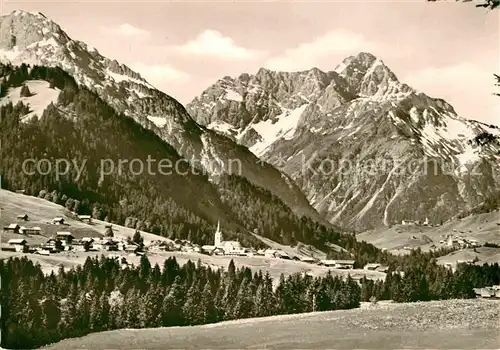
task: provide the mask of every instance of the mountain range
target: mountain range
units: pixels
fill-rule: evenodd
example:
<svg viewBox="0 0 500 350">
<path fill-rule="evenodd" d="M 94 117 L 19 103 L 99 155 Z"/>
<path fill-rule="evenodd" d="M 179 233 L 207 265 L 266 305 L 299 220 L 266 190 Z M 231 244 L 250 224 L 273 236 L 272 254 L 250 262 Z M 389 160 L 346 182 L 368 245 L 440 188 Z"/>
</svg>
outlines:
<svg viewBox="0 0 500 350">
<path fill-rule="evenodd" d="M 402 83 L 382 60 L 369 53 L 362 52 L 357 55 L 348 57 L 331 71 L 325 72 L 316 68 L 299 72 L 276 72 L 261 68 L 255 75 L 243 74 L 236 78 L 224 77 L 211 86 L 187 105 L 187 110 L 199 123 L 230 137 L 293 178 L 307 196 L 311 204 L 332 223 L 360 231 L 382 226 L 388 226 L 407 220 L 429 221 L 434 225 L 491 202 L 499 194 L 499 127 L 464 118 L 458 115 L 450 104 L 440 98 L 433 98 Z"/>
<path fill-rule="evenodd" d="M 382 60 L 368 53 L 348 57 L 332 71 L 324 72 L 316 68 L 301 72 L 276 72 L 261 68 L 255 75 L 243 74 L 236 78 L 226 77 L 218 81 L 184 108 L 178 101 L 154 87 L 127 66 L 103 56 L 97 50 L 80 41 L 71 39 L 60 27 L 42 14 L 15 11 L 0 18 L 0 62 L 14 64 L 56 68 L 32 72 L 5 70 L 3 103 L 20 101 L 29 105 L 30 110 L 20 116 L 24 122 L 37 111 L 39 118 L 47 106 L 57 106 L 57 113 L 78 123 L 79 115 L 89 114 L 87 106 L 103 103 L 90 118 L 95 123 L 108 106 L 110 118 L 121 118 L 118 131 L 133 128 L 133 138 L 115 140 L 137 156 L 146 156 L 148 152 L 137 152 L 138 147 L 169 149 L 166 153 L 155 153 L 172 159 L 185 158 L 191 167 L 201 169 L 206 176 L 159 182 L 170 189 L 154 184 L 150 197 L 162 190 L 179 205 L 203 220 L 214 223 L 221 217 L 230 225 L 253 230 L 259 221 L 281 222 L 283 215 L 258 218 L 249 208 L 278 208 L 291 218 L 275 236 L 314 236 L 315 226 L 307 223 L 307 233 L 299 220 L 305 216 L 325 227 L 341 227 L 360 231 L 409 219 L 439 222 L 483 205 L 498 193 L 500 179 L 498 169 L 500 128 L 460 117 L 446 101 L 430 97 L 400 82 Z M 22 100 L 17 97 L 19 85 L 27 81 L 36 95 Z M 71 90 L 88 102 L 77 109 Z M 41 85 L 40 80 L 58 80 L 55 87 Z M 112 200 L 122 202 L 126 185 Z M 91 182 L 92 192 L 98 192 L 100 184 Z M 365 172 L 365 165 L 374 163 L 376 168 Z M 22 81 L 13 79 L 16 74 L 24 75 Z M 58 69 L 68 76 L 61 81 Z M 109 152 L 113 152 L 111 145 L 103 144 Z M 238 160 L 237 173 L 233 167 L 234 160 Z M 147 144 L 142 143 L 145 134 L 149 139 Z M 127 155 L 121 150 L 113 156 Z M 50 190 L 57 184 L 50 181 Z M 131 127 L 126 120 L 136 123 Z M 349 164 L 346 170 L 340 164 Z"/>
</svg>

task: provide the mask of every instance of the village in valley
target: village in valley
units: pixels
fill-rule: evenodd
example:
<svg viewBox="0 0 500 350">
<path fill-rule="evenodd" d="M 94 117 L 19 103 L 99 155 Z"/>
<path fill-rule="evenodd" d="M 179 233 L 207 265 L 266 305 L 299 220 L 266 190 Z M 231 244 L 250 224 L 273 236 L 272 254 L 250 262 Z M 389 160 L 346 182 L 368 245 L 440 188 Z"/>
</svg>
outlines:
<svg viewBox="0 0 500 350">
<path fill-rule="evenodd" d="M 270 246 L 264 249 L 243 246 L 238 240 L 224 240 L 224 234 L 219 221 L 213 236 L 213 245 L 200 245 L 187 240 L 173 240 L 148 233 L 95 219 L 90 215 L 78 215 L 42 199 L 2 190 L 5 199 L 10 199 L 10 203 L 27 201 L 25 206 L 21 205 L 9 206 L 9 215 L 2 215 L 3 230 L 1 244 L 2 257 L 24 255 L 43 264 L 49 260 L 51 265 L 45 269 L 47 274 L 62 267 L 67 268 L 83 263 L 87 257 L 104 256 L 118 259 L 123 268 L 138 264 L 142 255 L 146 255 L 150 261 L 161 266 L 167 257 L 175 257 L 181 264 L 191 260 L 216 268 L 226 268 L 230 260 L 234 260 L 237 265 L 269 270 L 275 279 L 282 273 L 286 275 L 296 273 L 320 276 L 330 272 L 345 277 L 350 276 L 359 283 L 363 277 L 375 280 L 384 279 L 389 267 L 375 261 L 368 263 L 361 267 L 356 267 L 354 260 L 334 260 L 319 252 L 299 250 L 277 244 L 273 247 L 269 240 L 263 241 Z M 477 240 L 469 237 L 464 230 L 452 229 L 449 233 L 443 234 L 440 242 L 431 246 L 446 247 L 460 253 L 481 247 Z M 476 289 L 477 296 L 500 298 L 500 286 Z M 475 264 L 476 260 L 471 258 L 458 258 L 451 262 L 443 261 L 444 266 L 454 271 L 459 263 Z M 416 229 L 430 226 L 427 220 L 421 223 L 413 221 L 403 221 L 397 229 L 400 233 L 403 227 Z M 50 213 L 64 214 L 48 218 L 45 211 L 42 221 L 35 210 L 42 204 L 50 206 Z M 6 213 L 2 207 L 2 214 Z M 406 250 L 412 247 L 405 246 Z"/>
<path fill-rule="evenodd" d="M 173 240 L 134 229 L 94 219 L 89 215 L 78 215 L 43 199 L 2 190 L 2 195 L 5 200 L 2 209 L 2 218 L 1 253 L 3 257 L 24 255 L 44 265 L 46 273 L 55 272 L 62 266 L 68 268 L 83 263 L 88 256 L 104 256 L 118 259 L 123 268 L 139 263 L 141 255 L 146 255 L 152 263 L 158 263 L 161 267 L 165 259 L 173 256 L 181 263 L 200 260 L 204 264 L 217 268 L 226 268 L 230 261 L 234 260 L 237 265 L 267 270 L 277 279 L 282 272 L 286 275 L 296 273 L 308 274 L 314 276 L 325 275 L 329 271 L 346 277 L 350 275 L 358 281 L 365 276 L 372 279 L 383 279 L 387 270 L 386 266 L 374 261 L 363 267 L 355 268 L 355 260 L 338 260 L 328 259 L 325 253 L 318 251 L 299 251 L 286 246 L 277 245 L 262 249 L 243 246 L 238 240 L 225 240 L 220 222 L 213 234 L 213 243 L 209 245 L 200 245 L 187 240 Z"/>
<path fill-rule="evenodd" d="M 36 244 L 28 244 L 28 237 L 35 236 L 44 237 L 43 230 L 39 226 L 28 227 L 29 219 L 28 214 L 21 214 L 16 217 L 25 224 L 12 223 L 3 228 L 3 232 L 18 235 L 20 238 L 11 238 L 6 243 L 2 242 L 1 251 L 8 251 L 44 255 L 49 255 L 64 252 L 122 252 L 126 255 L 135 256 L 165 252 L 196 253 L 207 255 L 235 257 L 260 257 L 299 261 L 337 269 L 354 269 L 354 260 L 335 260 L 319 259 L 308 256 L 291 256 L 282 250 L 274 249 L 257 249 L 250 247 L 243 247 L 239 241 L 224 241 L 219 221 L 214 237 L 214 244 L 201 246 L 186 240 L 154 240 L 145 246 L 140 231 L 136 230 L 133 237 L 121 238 L 115 237 L 113 230 L 118 226 L 110 224 L 105 224 L 105 230 L 101 237 L 91 236 L 76 238 L 63 217 L 54 217 L 50 224 L 62 229 L 56 231 L 55 235 L 47 239 L 44 243 Z M 366 270 L 385 272 L 387 268 L 378 263 L 370 263 L 365 266 Z M 78 220 L 92 226 L 92 219 L 90 215 L 77 215 Z"/>
</svg>

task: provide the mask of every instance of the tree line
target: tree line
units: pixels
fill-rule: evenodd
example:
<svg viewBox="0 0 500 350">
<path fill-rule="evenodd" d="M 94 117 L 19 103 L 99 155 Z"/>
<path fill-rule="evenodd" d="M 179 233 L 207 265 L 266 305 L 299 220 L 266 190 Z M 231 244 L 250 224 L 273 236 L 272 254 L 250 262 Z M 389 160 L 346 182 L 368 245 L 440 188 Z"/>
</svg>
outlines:
<svg viewBox="0 0 500 350">
<path fill-rule="evenodd" d="M 2 311 L 1 325 L 2 331 L 1 346 L 8 348 L 34 348 L 66 338 L 82 336 L 89 333 L 122 328 L 135 328 L 198 325 L 243 318 L 356 308 L 363 301 L 390 300 L 405 302 L 474 297 L 473 287 L 490 286 L 500 282 L 500 265 L 459 265 L 455 273 L 437 264 L 423 254 L 416 253 L 409 257 L 400 271 L 392 271 L 387 274 L 385 281 L 374 281 L 363 278 L 359 285 L 350 275 L 345 279 L 329 273 L 321 277 L 314 277 L 305 273 L 292 275 L 273 281 L 269 273 L 253 272 L 248 268 L 236 268 L 232 260 L 227 269 L 215 270 L 200 263 L 188 262 L 180 267 L 174 257 L 165 260 L 162 267 L 157 264 L 152 266 L 146 256 L 142 256 L 137 266 L 124 265 L 117 259 L 100 257 L 88 258 L 84 264 L 67 270 L 61 269 L 56 273 L 44 274 L 40 266 L 24 257 L 0 260 L 0 273 L 2 277 L 2 288 L 0 292 Z"/>
</svg>

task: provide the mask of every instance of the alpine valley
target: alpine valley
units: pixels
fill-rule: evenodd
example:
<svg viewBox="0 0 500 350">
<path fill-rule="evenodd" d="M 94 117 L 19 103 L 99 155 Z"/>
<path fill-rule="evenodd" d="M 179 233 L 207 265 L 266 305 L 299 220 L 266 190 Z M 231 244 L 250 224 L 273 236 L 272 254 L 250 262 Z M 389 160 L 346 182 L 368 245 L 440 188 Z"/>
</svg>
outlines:
<svg viewBox="0 0 500 350">
<path fill-rule="evenodd" d="M 345 236 L 345 242 L 339 242 L 339 229 L 329 223 L 310 205 L 306 197 L 292 179 L 229 138 L 197 123 L 179 102 L 155 88 L 138 74 L 126 66 L 103 56 L 95 49 L 80 41 L 71 39 L 58 25 L 41 14 L 17 10 L 0 18 L 0 36 L 2 139 L 1 158 L 2 188 L 13 190 L 23 188 L 27 194 L 45 197 L 79 213 L 91 213 L 94 217 L 134 227 L 172 238 L 191 239 L 201 244 L 211 243 L 215 225 L 219 219 L 230 237 L 237 235 L 243 242 L 258 241 L 250 232 L 255 232 L 279 242 L 289 244 L 301 242 L 324 249 L 327 242 L 344 243 L 355 241 L 352 235 Z M 138 159 L 145 163 L 148 157 L 181 165 L 181 169 L 168 176 L 147 173 L 132 174 L 126 169 L 116 170 L 104 179 L 100 178 L 103 158 L 114 161 Z M 85 173 L 78 179 L 75 169 L 59 179 L 53 173 L 33 177 L 22 171 L 23 160 L 30 159 L 70 159 L 81 165 L 85 163 Z M 29 92 L 23 97 L 22 90 L 26 86 Z"/>
<path fill-rule="evenodd" d="M 22 188 L 32 195 L 43 195 L 78 212 L 92 212 L 93 216 L 176 238 L 190 238 L 209 243 L 213 225 L 219 219 L 234 232 L 243 232 L 244 239 L 255 239 L 248 231 L 256 232 L 285 244 L 294 244 L 298 241 L 324 248 L 327 242 L 353 247 L 352 235 L 339 239 L 338 228 L 360 231 L 410 219 L 444 221 L 458 214 L 492 206 L 499 187 L 497 127 L 458 117 L 448 103 L 425 95 L 400 82 L 381 60 L 368 53 L 346 58 L 333 72 L 323 72 L 315 68 L 304 72 L 285 73 L 260 69 L 256 75 L 243 74 L 236 78 L 224 77 L 184 108 L 178 101 L 158 90 L 130 68 L 104 56 L 81 41 L 71 39 L 58 25 L 40 13 L 16 11 L 0 18 L 0 39 L 2 127 L 2 186 L 11 190 Z M 175 162 L 185 158 L 185 169 L 199 169 L 197 174 L 162 176 L 113 173 L 104 180 L 99 177 L 102 158 L 146 160 L 148 156 Z M 22 172 L 22 158 L 45 158 L 86 160 L 86 173 L 79 179 L 73 170 L 60 180 L 51 174 L 34 179 Z M 348 161 L 362 162 L 389 160 L 370 174 L 355 168 L 342 172 L 333 165 Z M 411 173 L 398 170 L 423 159 Z M 332 167 L 325 177 L 325 159 Z M 68 199 L 77 200 L 79 207 L 66 203 Z M 24 85 L 30 90 L 23 98 L 21 91 Z M 442 170 L 453 164 L 453 172 Z"/>
</svg>

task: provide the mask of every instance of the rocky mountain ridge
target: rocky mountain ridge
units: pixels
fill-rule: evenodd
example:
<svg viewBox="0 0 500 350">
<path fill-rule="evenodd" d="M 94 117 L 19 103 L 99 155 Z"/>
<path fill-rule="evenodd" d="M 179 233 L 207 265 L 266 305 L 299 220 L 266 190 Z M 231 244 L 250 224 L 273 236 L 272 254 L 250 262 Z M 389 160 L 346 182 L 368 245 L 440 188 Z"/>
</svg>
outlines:
<svg viewBox="0 0 500 350">
<path fill-rule="evenodd" d="M 187 109 L 199 123 L 228 136 L 247 147 L 261 158 L 272 163 L 289 175 L 298 183 L 316 209 L 333 223 L 361 230 L 397 223 L 406 219 L 423 220 L 427 217 L 436 224 L 477 206 L 497 195 L 499 190 L 500 128 L 458 116 L 452 106 L 444 100 L 430 97 L 400 82 L 380 58 L 364 52 L 347 58 L 332 71 L 324 72 L 316 68 L 300 72 L 275 72 L 261 68 L 255 75 L 243 74 L 236 78 L 224 77 L 187 105 Z"/>
</svg>

